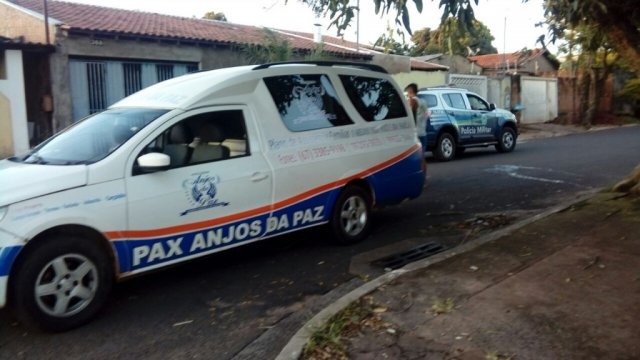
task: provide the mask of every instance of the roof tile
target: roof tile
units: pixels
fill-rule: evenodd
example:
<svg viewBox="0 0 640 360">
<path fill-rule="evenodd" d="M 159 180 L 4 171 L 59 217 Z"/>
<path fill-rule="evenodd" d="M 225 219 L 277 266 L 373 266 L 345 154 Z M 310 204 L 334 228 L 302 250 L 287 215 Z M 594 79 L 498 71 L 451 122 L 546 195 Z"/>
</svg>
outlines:
<svg viewBox="0 0 640 360">
<path fill-rule="evenodd" d="M 264 28 L 220 21 L 181 17 L 145 12 L 127 10 L 59 1 L 48 1 L 48 12 L 50 17 L 67 25 L 71 31 L 86 31 L 137 36 L 144 36 L 182 40 L 232 44 L 251 44 L 255 45 L 264 44 Z M 282 35 L 286 37 L 294 49 L 310 51 L 316 48 L 312 34 L 304 33 L 299 33 L 302 37 Z M 325 43 L 322 50 L 332 53 L 355 57 L 368 56 L 350 49 Z M 39 13 L 43 13 L 43 0 L 9 0 L 17 5 Z"/>
</svg>

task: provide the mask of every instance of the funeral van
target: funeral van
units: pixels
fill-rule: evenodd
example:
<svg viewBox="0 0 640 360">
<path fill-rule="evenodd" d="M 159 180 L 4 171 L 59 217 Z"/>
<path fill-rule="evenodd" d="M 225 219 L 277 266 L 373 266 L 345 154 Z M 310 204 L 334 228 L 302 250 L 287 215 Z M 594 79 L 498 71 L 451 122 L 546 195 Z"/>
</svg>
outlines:
<svg viewBox="0 0 640 360">
<path fill-rule="evenodd" d="M 400 89 L 383 68 L 370 64 L 322 62 L 297 62 L 235 67 L 184 75 L 146 88 L 76 123 L 42 143 L 27 154 L 0 161 L 0 306 L 9 306 L 20 321 L 50 331 L 63 331 L 82 325 L 96 315 L 107 299 L 113 282 L 126 277 L 297 230 L 323 225 L 330 227 L 334 241 L 346 244 L 364 239 L 370 230 L 372 208 L 418 197 L 423 189 L 426 169 L 413 118 Z"/>
</svg>

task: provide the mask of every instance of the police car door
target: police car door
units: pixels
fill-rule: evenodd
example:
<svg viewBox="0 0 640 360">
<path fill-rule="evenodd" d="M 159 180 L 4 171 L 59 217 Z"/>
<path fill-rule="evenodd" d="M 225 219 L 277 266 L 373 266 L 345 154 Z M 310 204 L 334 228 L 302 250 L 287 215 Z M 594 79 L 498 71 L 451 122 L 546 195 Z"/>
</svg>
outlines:
<svg viewBox="0 0 640 360">
<path fill-rule="evenodd" d="M 476 131 L 473 117 L 474 113 L 469 108 L 463 96 L 460 92 L 453 92 L 451 93 L 444 93 L 442 96 L 447 108 L 446 112 L 451 122 L 458 128 L 459 138 L 460 142 L 465 143 L 472 141 Z"/>
<path fill-rule="evenodd" d="M 497 127 L 497 119 L 491 110 L 488 103 L 477 95 L 468 93 L 466 95 L 470 106 L 473 113 L 472 118 L 472 123 L 474 124 L 475 128 L 474 140 L 483 141 L 489 141 L 493 139 L 495 130 Z"/>
<path fill-rule="evenodd" d="M 203 109 L 190 112 L 162 126 L 138 148 L 135 158 L 150 152 L 160 152 L 169 156 L 172 162 L 168 170 L 146 173 L 136 165 L 135 159 L 131 161 L 132 173 L 126 179 L 127 190 L 129 229 L 126 233 L 126 242 L 130 256 L 129 271 L 158 266 L 248 242 L 259 238 L 263 235 L 265 222 L 271 208 L 272 176 L 270 168 L 260 150 L 259 141 L 250 111 L 244 106 L 231 106 Z"/>
</svg>

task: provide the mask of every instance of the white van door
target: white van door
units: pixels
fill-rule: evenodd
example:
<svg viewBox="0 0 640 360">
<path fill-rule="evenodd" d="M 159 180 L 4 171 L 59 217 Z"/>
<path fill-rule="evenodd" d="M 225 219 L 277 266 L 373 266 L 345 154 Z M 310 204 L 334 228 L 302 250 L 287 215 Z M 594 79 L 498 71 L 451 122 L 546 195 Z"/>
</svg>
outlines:
<svg viewBox="0 0 640 360">
<path fill-rule="evenodd" d="M 125 236 L 130 257 L 129 271 L 152 268 L 182 259 L 210 253 L 225 247 L 235 246 L 262 237 L 271 206 L 272 192 L 272 174 L 268 164 L 260 150 L 257 134 L 253 125 L 248 123 L 247 108 L 238 106 L 201 110 L 190 113 L 164 126 L 161 132 L 146 144 L 140 155 L 150 152 L 161 152 L 170 156 L 171 164 L 168 170 L 149 173 L 142 173 L 134 167 L 133 174 L 126 179 L 127 190 L 129 229 Z"/>
</svg>

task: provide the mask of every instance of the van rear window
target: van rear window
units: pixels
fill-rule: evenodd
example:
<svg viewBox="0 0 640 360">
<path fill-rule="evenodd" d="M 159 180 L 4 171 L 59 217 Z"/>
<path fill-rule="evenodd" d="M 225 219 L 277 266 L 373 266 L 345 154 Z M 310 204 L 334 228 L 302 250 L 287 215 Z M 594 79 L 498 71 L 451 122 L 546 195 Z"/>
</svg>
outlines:
<svg viewBox="0 0 640 360">
<path fill-rule="evenodd" d="M 297 132 L 351 124 L 353 123 L 346 113 L 333 85 L 327 75 L 317 74 L 291 75 L 268 77 L 263 79 L 273 99 L 285 126 L 291 131 Z"/>
<path fill-rule="evenodd" d="M 349 98 L 362 117 L 367 121 L 374 121 L 406 117 L 407 115 L 403 102 L 400 96 L 393 85 L 386 79 L 373 78 L 358 76 L 341 75 L 340 78 Z"/>
</svg>

